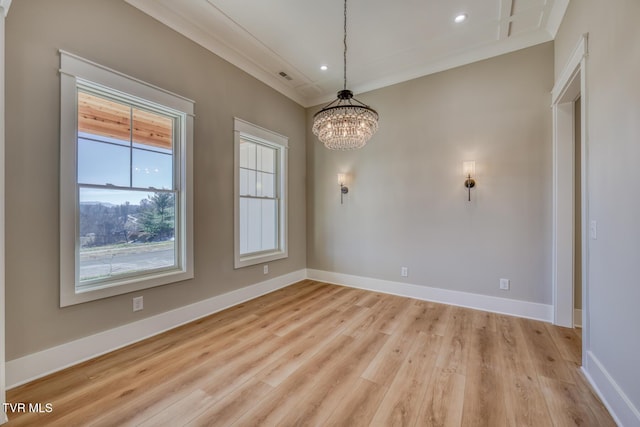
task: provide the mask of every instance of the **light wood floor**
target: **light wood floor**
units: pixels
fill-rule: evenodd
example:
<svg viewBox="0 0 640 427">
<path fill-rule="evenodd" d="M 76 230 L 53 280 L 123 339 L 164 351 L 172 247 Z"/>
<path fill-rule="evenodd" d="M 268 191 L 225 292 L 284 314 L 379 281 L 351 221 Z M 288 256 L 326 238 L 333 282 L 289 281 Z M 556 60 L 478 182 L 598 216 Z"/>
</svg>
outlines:
<svg viewBox="0 0 640 427">
<path fill-rule="evenodd" d="M 616 425 L 579 372 L 581 342 L 579 333 L 540 322 L 314 282 L 305 281 L 7 392 L 9 402 L 53 403 L 53 413 L 11 414 L 9 425 L 190 426 L 322 425 L 371 426 L 413 425 L 420 426 L 611 426 Z"/>
</svg>

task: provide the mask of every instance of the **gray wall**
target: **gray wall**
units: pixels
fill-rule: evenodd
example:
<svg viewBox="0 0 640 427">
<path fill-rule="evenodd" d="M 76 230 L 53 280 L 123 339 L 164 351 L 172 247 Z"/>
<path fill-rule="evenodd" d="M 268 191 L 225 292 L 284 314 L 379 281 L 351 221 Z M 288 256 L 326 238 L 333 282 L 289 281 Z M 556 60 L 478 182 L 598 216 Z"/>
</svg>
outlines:
<svg viewBox="0 0 640 427">
<path fill-rule="evenodd" d="M 307 109 L 307 214 L 307 259 L 309 268 L 549 304 L 551 300 L 550 276 L 551 220 L 551 134 L 550 91 L 553 85 L 553 43 L 549 43 L 364 94 L 357 97 L 380 112 L 380 130 L 364 148 L 356 152 L 335 152 L 325 149 L 310 131 L 313 115 L 320 107 Z M 476 160 L 477 184 L 468 203 L 462 170 L 463 160 Z M 341 206 L 336 175 L 339 171 L 350 174 L 349 193 Z M 499 291 L 499 278 L 511 279 L 511 292 Z M 409 267 L 409 278 L 400 277 L 401 266 Z"/>
<path fill-rule="evenodd" d="M 13 2 L 6 24 L 6 290 L 7 360 L 195 302 L 276 276 L 306 267 L 305 194 L 305 109 L 270 88 L 122 1 L 104 0 L 32 0 Z M 195 279 L 135 293 L 144 295 L 145 310 L 133 314 L 131 294 L 59 309 L 59 98 L 59 49 L 63 49 L 192 99 L 196 101 L 194 154 L 195 218 Z M 289 166 L 289 259 L 270 263 L 270 275 L 264 276 L 260 265 L 233 271 L 233 116 L 239 117 L 290 137 Z"/>
<path fill-rule="evenodd" d="M 640 3 L 636 0 L 615 0 L 606 2 L 595 0 L 571 1 L 555 43 L 555 75 L 560 74 L 583 33 L 589 33 L 589 52 L 586 65 L 587 90 L 586 105 L 588 145 L 587 149 L 588 217 L 598 223 L 597 240 L 589 240 L 588 291 L 589 329 L 587 329 L 588 351 L 596 357 L 633 404 L 640 409 L 640 377 L 637 358 L 640 353 L 640 326 L 638 265 L 640 260 L 640 200 L 636 186 L 640 151 L 640 29 L 637 23 L 640 12 Z"/>
</svg>

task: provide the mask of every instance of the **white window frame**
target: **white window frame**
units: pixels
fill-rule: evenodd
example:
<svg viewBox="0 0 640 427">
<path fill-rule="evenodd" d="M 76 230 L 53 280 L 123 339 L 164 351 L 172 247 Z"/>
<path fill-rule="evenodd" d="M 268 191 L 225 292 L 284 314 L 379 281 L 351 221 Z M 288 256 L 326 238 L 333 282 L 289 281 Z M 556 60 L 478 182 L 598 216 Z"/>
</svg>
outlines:
<svg viewBox="0 0 640 427">
<path fill-rule="evenodd" d="M 234 118 L 234 268 L 240 268 L 267 262 L 288 257 L 288 238 L 287 225 L 288 203 L 288 141 L 287 137 L 238 118 Z M 276 167 L 277 175 L 275 184 L 278 201 L 278 230 L 277 234 L 278 244 L 274 250 L 240 255 L 240 144 L 242 139 L 266 145 L 276 150 L 277 163 Z"/>
<path fill-rule="evenodd" d="M 192 158 L 194 101 L 188 99 L 64 51 L 60 50 L 61 63 L 60 74 L 61 83 L 60 172 L 60 307 L 77 304 L 194 278 L 193 257 L 193 197 Z M 93 287 L 79 287 L 79 198 L 77 180 L 77 90 L 82 85 L 95 87 L 113 95 L 137 100 L 142 104 L 155 104 L 172 111 L 180 120 L 174 155 L 178 157 L 174 174 L 177 192 L 175 225 L 178 249 L 176 268 L 157 271 L 143 272 L 103 281 Z"/>
</svg>

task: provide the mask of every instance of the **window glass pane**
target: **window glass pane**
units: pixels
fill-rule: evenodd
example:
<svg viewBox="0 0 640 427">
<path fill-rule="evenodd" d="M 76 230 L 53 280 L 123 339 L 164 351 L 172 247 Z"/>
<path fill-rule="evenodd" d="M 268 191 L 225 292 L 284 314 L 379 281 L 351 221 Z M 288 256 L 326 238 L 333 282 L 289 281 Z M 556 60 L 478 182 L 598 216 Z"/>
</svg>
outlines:
<svg viewBox="0 0 640 427">
<path fill-rule="evenodd" d="M 249 252 L 248 247 L 248 235 L 247 231 L 248 227 L 248 199 L 244 198 L 240 198 L 240 210 L 239 214 L 240 234 L 240 253 L 245 254 Z"/>
<path fill-rule="evenodd" d="M 240 198 L 240 253 L 245 254 L 277 249 L 277 201 L 275 200 Z"/>
<path fill-rule="evenodd" d="M 276 150 L 270 147 L 259 145 L 257 149 L 257 169 L 261 171 L 266 172 L 275 173 L 275 152 Z"/>
<path fill-rule="evenodd" d="M 240 169 L 240 196 L 256 196 L 256 173 L 254 170 Z"/>
<path fill-rule="evenodd" d="M 249 171 L 245 169 L 240 169 L 239 172 L 240 185 L 239 192 L 240 195 L 243 196 L 249 195 L 248 186 L 248 177 Z"/>
<path fill-rule="evenodd" d="M 268 173 L 258 172 L 258 178 L 256 186 L 257 195 L 260 197 L 268 197 L 273 198 L 275 197 L 274 190 L 274 185 L 275 175 Z"/>
<path fill-rule="evenodd" d="M 130 186 L 130 181 L 129 169 L 130 167 L 130 149 L 127 147 L 83 139 L 78 139 L 78 182 L 85 184 L 94 184 L 101 185 L 110 184 L 120 186 Z"/>
<path fill-rule="evenodd" d="M 109 278 L 115 276 L 172 267 L 176 266 L 175 233 L 175 195 L 171 193 L 86 188 L 81 187 L 79 193 L 80 200 L 79 209 L 79 240 L 80 244 L 79 257 L 79 279 L 83 282 Z"/>
<path fill-rule="evenodd" d="M 252 169 L 256 169 L 256 144 L 248 142 L 243 140 L 240 144 L 240 167 L 245 168 Z"/>
<path fill-rule="evenodd" d="M 140 188 L 173 189 L 173 155 L 137 149 L 133 149 L 132 176 L 133 186 Z"/>
<path fill-rule="evenodd" d="M 246 199 L 246 208 L 247 224 L 246 228 L 247 242 L 247 253 L 249 253 L 261 251 L 261 199 Z"/>
<path fill-rule="evenodd" d="M 137 108 L 133 108 L 133 143 L 138 147 L 171 153 L 173 149 L 173 119 L 169 117 L 156 113 L 143 110 Z"/>
<path fill-rule="evenodd" d="M 245 142 L 241 142 L 240 145 L 239 149 L 240 163 L 240 167 L 243 168 L 248 168 L 248 156 L 249 158 L 248 150 L 252 149 L 251 144 Z"/>
<path fill-rule="evenodd" d="M 103 137 L 123 141 L 128 145 L 130 140 L 130 120 L 131 110 L 129 106 L 109 99 L 85 92 L 79 90 L 78 95 L 78 134 L 84 133 L 93 135 L 97 137 Z"/>
<path fill-rule="evenodd" d="M 277 204 L 275 200 L 261 200 L 261 217 L 262 221 L 261 228 L 261 250 L 271 250 L 277 248 L 277 241 L 276 237 L 277 225 Z"/>
</svg>

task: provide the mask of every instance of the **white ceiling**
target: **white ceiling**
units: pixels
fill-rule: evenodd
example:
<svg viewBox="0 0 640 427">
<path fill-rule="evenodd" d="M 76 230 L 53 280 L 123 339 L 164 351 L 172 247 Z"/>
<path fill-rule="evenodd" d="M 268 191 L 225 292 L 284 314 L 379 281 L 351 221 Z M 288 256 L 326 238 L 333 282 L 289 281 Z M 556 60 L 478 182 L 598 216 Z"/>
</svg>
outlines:
<svg viewBox="0 0 640 427">
<path fill-rule="evenodd" d="M 348 88 L 357 94 L 549 41 L 554 38 L 570 0 L 348 0 Z M 127 2 L 242 69 L 305 107 L 331 101 L 343 85 L 343 0 L 126 0 Z M 467 21 L 457 25 L 452 19 L 461 12 L 468 15 Z M 281 77 L 280 72 L 286 73 L 292 80 Z M 321 71 L 320 65 L 327 65 L 329 70 Z"/>
</svg>

